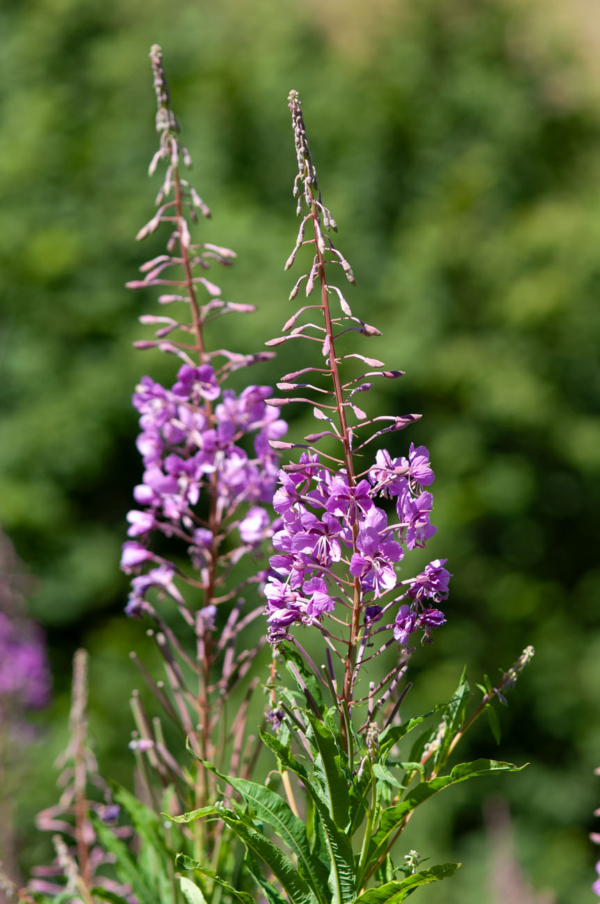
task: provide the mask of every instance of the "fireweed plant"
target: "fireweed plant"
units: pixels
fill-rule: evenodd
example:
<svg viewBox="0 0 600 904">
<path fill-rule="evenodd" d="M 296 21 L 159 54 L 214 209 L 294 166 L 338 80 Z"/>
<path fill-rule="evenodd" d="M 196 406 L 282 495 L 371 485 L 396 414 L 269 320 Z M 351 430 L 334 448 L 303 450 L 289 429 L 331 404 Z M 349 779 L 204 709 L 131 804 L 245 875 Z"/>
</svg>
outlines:
<svg viewBox="0 0 600 904">
<path fill-rule="evenodd" d="M 274 773 L 264 786 L 223 772 L 206 762 L 225 787 L 225 801 L 175 818 L 185 825 L 207 817 L 225 824 L 246 845 L 246 865 L 270 904 L 280 904 L 283 895 L 293 904 L 380 904 L 401 901 L 422 885 L 450 876 L 459 864 L 444 864 L 420 870 L 421 855 L 407 848 L 396 866 L 391 853 L 416 808 L 444 788 L 467 779 L 520 768 L 485 758 L 446 769 L 447 762 L 467 729 L 486 710 L 496 737 L 499 723 L 491 703 L 513 685 L 534 652 L 529 647 L 494 687 L 486 676 L 482 702 L 467 716 L 469 689 L 464 674 L 454 697 L 428 714 L 403 721 L 400 708 L 411 686 L 406 680 L 408 664 L 417 642 L 431 642 L 434 631 L 447 621 L 443 610 L 451 577 L 444 559 L 435 559 L 416 577 L 400 578 L 397 567 L 416 548 L 423 548 L 436 531 L 430 520 L 434 476 L 426 447 L 411 444 L 405 457 L 380 447 L 372 459 L 372 442 L 414 424 L 419 415 L 369 417 L 357 403 L 377 379 L 397 379 L 402 373 L 356 351 L 341 355 L 339 338 L 351 333 L 374 338 L 380 332 L 354 315 L 341 289 L 330 280 L 334 271 L 355 285 L 352 269 L 329 235 L 338 229 L 329 209 L 324 205 L 310 152 L 298 93 L 289 94 L 298 166 L 294 189 L 301 224 L 286 270 L 306 247 L 310 252 L 307 268 L 292 288 L 291 301 L 304 289 L 308 301 L 284 323 L 283 335 L 266 343 L 272 347 L 297 339 L 318 344 L 324 365 L 315 363 L 282 377 L 277 388 L 293 397 L 267 399 L 276 411 L 292 403 L 310 404 L 321 428 L 298 443 L 270 440 L 275 451 L 303 449 L 298 462 L 283 464 L 272 504 L 282 523 L 271 539 L 276 553 L 270 558 L 271 572 L 265 584 L 267 634 L 274 650 L 268 732 L 260 731 L 264 743 L 277 758 L 283 796 L 276 791 Z M 393 667 L 377 683 L 369 678 L 369 664 L 389 650 L 393 652 Z M 207 862 L 179 855 L 178 867 L 195 871 L 203 890 Z M 302 646 L 306 630 L 322 642 L 317 662 Z M 366 373 L 347 376 L 345 370 L 349 359 L 359 359 Z M 403 740 L 427 720 L 427 726 L 407 750 Z M 295 681 L 291 688 L 277 671 L 282 661 Z M 301 322 L 306 311 L 319 322 Z M 288 857 L 272 836 L 289 848 Z"/>
<path fill-rule="evenodd" d="M 151 716 L 137 691 L 131 700 L 135 729 L 130 746 L 136 759 L 136 794 L 98 781 L 86 741 L 84 654 L 78 654 L 73 696 L 73 739 L 64 758 L 66 790 L 58 807 L 41 814 L 40 825 L 55 832 L 56 862 L 20 895 L 23 900 L 105 900 L 113 904 L 223 904 L 267 901 L 271 904 L 396 904 L 423 885 L 453 874 L 457 863 L 421 868 L 422 855 L 409 848 L 393 849 L 418 805 L 454 783 L 519 767 L 486 759 L 446 768 L 449 758 L 467 730 L 485 710 L 496 738 L 500 732 L 493 699 L 502 702 L 534 652 L 529 647 L 494 686 L 486 676 L 480 703 L 468 714 L 470 691 L 464 675 L 454 696 L 424 715 L 404 720 L 401 707 L 411 686 L 406 677 L 411 654 L 444 623 L 450 576 L 445 560 L 434 560 L 416 577 L 400 577 L 399 564 L 433 536 L 431 487 L 434 477 L 426 447 L 411 445 L 406 456 L 371 444 L 416 422 L 418 415 L 369 417 L 357 404 L 376 379 L 398 379 L 402 373 L 358 352 L 340 354 L 341 335 L 378 336 L 380 332 L 354 315 L 340 288 L 331 281 L 334 271 L 354 284 L 351 268 L 330 237 L 337 225 L 322 200 L 296 92 L 290 94 L 298 167 L 294 190 L 302 223 L 287 270 L 300 252 L 311 251 L 307 269 L 291 291 L 292 301 L 302 289 L 309 299 L 267 346 L 303 339 L 318 344 L 322 359 L 282 378 L 278 388 L 294 396 L 273 398 L 271 387 L 249 385 L 238 394 L 224 384 L 231 373 L 274 356 L 271 351 L 248 356 L 208 345 L 205 327 L 227 313 L 250 313 L 252 306 L 222 301 L 218 287 L 203 275 L 213 263 L 229 267 L 235 255 L 227 248 L 191 240 L 191 226 L 210 211 L 181 171 L 191 163 L 172 109 L 159 46 L 151 49 L 160 144 L 149 169 L 166 166 L 155 214 L 137 236 L 142 240 L 167 223 L 167 251 L 140 267 L 144 278 L 127 283 L 133 290 L 161 286 L 160 304 L 185 311 L 183 317 L 143 315 L 141 322 L 156 327 L 155 339 L 135 343 L 141 349 L 157 349 L 180 359 L 174 383 L 168 388 L 145 376 L 132 396 L 142 427 L 137 442 L 145 466 L 120 563 L 132 580 L 127 615 L 146 619 L 164 665 L 165 679 L 156 679 L 135 653 L 131 656 L 162 709 L 163 717 Z M 246 731 L 250 701 L 260 677 L 249 673 L 259 651 L 269 640 L 273 656 L 262 686 L 269 702 L 258 737 Z M 300 443 L 287 443 L 280 408 L 295 402 L 310 403 L 321 429 Z M 262 784 L 250 779 L 263 747 L 278 763 Z M 262 639 L 248 650 L 241 632 L 264 612 Z M 253 586 L 263 591 L 263 601 L 246 611 L 244 596 Z M 372 667 L 392 658 L 386 675 L 374 681 Z M 280 463 L 281 452 L 302 449 L 299 461 Z M 258 556 L 268 543 L 273 546 L 268 569 Z M 95 868 L 109 864 L 116 873 L 106 881 Z M 313 636 L 312 657 L 303 647 L 306 632 Z M 250 573 L 237 567 L 243 558 L 254 563 Z M 346 373 L 357 359 L 364 374 Z M 319 322 L 301 323 L 306 311 Z"/>
<path fill-rule="evenodd" d="M 234 569 L 245 555 L 255 555 L 276 526 L 270 504 L 277 481 L 278 453 L 268 444 L 284 435 L 288 428 L 276 409 L 266 404 L 272 387 L 249 385 L 239 394 L 224 385 L 231 372 L 274 357 L 272 352 L 245 355 L 221 348 L 210 349 L 205 335 L 207 325 L 228 313 L 250 314 L 254 306 L 222 301 L 220 288 L 203 275 L 213 264 L 230 266 L 236 255 L 229 249 L 191 239 L 191 224 L 211 212 L 181 171 L 182 165 L 191 166 L 189 154 L 179 141 L 179 125 L 172 109 L 159 46 L 150 51 L 158 108 L 156 123 L 161 143 L 150 165 L 150 175 L 163 163 L 166 171 L 157 199 L 158 211 L 136 236 L 142 240 L 166 223 L 169 233 L 166 252 L 140 266 L 145 278 L 127 283 L 132 290 L 161 286 L 160 304 L 185 311 L 184 317 L 143 315 L 140 322 L 157 326 L 155 340 L 136 342 L 140 349 L 155 349 L 176 356 L 181 362 L 172 386 L 164 387 L 146 375 L 136 388 L 132 401 L 140 416 L 141 431 L 137 443 L 145 468 L 141 484 L 133 492 L 138 507 L 127 514 L 129 539 L 123 546 L 121 568 L 133 576 L 126 614 L 136 617 L 149 616 L 156 624 L 151 633 L 164 660 L 167 682 L 154 682 L 136 655 L 132 655 L 165 712 L 197 757 L 195 769 L 182 769 L 167 748 L 160 720 L 150 721 L 137 694 L 131 702 L 138 735 L 131 741 L 149 795 L 154 794 L 147 767 L 155 773 L 164 789 L 174 788 L 179 807 L 202 806 L 215 800 L 216 779 L 202 763 L 213 759 L 236 775 L 250 770 L 259 742 L 247 744 L 245 724 L 250 696 L 258 680 L 253 680 L 231 724 L 227 725 L 226 703 L 233 689 L 243 680 L 264 641 L 236 652 L 235 639 L 262 611 L 261 604 L 245 614 L 242 590 L 265 579 L 261 570 L 236 583 Z M 152 590 L 175 605 L 193 642 L 193 655 L 150 599 Z M 196 833 L 197 849 L 218 859 L 220 828 L 211 824 Z M 220 618 L 219 607 L 229 607 L 226 617 Z M 224 759 L 225 749 L 231 751 L 228 765 Z"/>
<path fill-rule="evenodd" d="M 36 821 L 38 829 L 51 833 L 56 856 L 51 865 L 34 867 L 27 892 L 50 898 L 65 895 L 69 898 L 79 898 L 91 904 L 93 891 L 98 897 L 128 894 L 131 890 L 129 883 L 118 882 L 106 873 L 106 867 L 113 863 L 112 844 L 121 844 L 120 839 L 128 839 L 134 834 L 130 825 L 117 826 L 121 808 L 114 800 L 110 786 L 99 773 L 97 761 L 89 742 L 87 706 L 88 702 L 88 654 L 81 648 L 75 654 L 73 664 L 72 697 L 69 724 L 70 739 L 67 747 L 57 759 L 55 765 L 61 771 L 57 783 L 62 790 L 58 803 L 40 812 Z"/>
<path fill-rule="evenodd" d="M 197 890 L 188 878 L 175 875 L 175 854 L 185 850 L 217 869 L 225 869 L 237 885 L 240 860 L 220 824 L 199 822 L 190 827 L 166 823 L 161 811 L 174 815 L 218 801 L 217 779 L 204 763 L 209 760 L 236 777 L 249 778 L 262 746 L 259 738 L 245 731 L 250 701 L 259 679 L 247 675 L 266 638 L 263 633 L 251 648 L 235 642 L 264 609 L 262 602 L 246 611 L 244 592 L 265 582 L 268 571 L 260 566 L 262 546 L 282 525 L 271 504 L 277 481 L 279 453 L 269 445 L 288 431 L 276 408 L 265 404 L 273 388 L 249 383 L 239 394 L 224 385 L 231 373 L 274 357 L 270 350 L 249 355 L 207 345 L 206 327 L 227 313 L 250 314 L 255 307 L 221 300 L 221 289 L 204 275 L 212 265 L 231 266 L 236 254 L 226 247 L 191 240 L 192 226 L 211 212 L 181 171 L 191 166 L 190 155 L 179 139 L 180 126 L 173 112 L 160 49 L 156 44 L 150 51 L 157 105 L 156 126 L 161 141 L 148 169 L 151 175 L 164 164 L 164 177 L 156 200 L 157 212 L 136 236 L 139 241 L 168 225 L 167 251 L 139 267 L 144 277 L 126 284 L 130 289 L 162 288 L 158 303 L 185 310 L 182 316 L 141 315 L 140 322 L 156 327 L 155 338 L 134 343 L 140 349 L 157 349 L 180 360 L 173 384 L 168 388 L 145 375 L 132 395 L 142 428 L 136 443 L 145 465 L 141 483 L 133 490 L 137 507 L 127 514 L 129 539 L 122 546 L 121 569 L 132 577 L 126 615 L 154 622 L 149 631 L 163 660 L 166 680 L 154 677 L 134 652 L 131 656 L 164 713 L 152 718 L 136 690 L 130 700 L 135 725 L 130 746 L 136 760 L 135 794 L 101 779 L 88 743 L 85 710 L 87 693 L 85 653 L 75 657 L 70 745 L 59 763 L 63 790 L 58 804 L 38 814 L 38 827 L 54 833 L 55 862 L 36 869 L 27 890 L 11 889 L 30 904 L 33 900 L 105 900 L 113 904 L 198 903 Z M 223 887 L 213 878 L 205 886 L 206 900 L 219 903 Z M 180 615 L 184 633 L 175 627 L 167 605 Z M 237 567 L 245 556 L 254 563 L 243 571 Z M 227 705 L 236 691 L 235 709 Z"/>
</svg>

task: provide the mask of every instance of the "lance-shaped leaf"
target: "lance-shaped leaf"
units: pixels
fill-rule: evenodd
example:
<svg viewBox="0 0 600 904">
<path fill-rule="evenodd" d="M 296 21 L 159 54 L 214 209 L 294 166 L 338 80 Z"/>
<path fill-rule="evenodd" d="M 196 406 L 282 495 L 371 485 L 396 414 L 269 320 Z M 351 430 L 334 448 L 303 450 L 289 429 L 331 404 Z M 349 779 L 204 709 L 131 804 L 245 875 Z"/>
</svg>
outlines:
<svg viewBox="0 0 600 904">
<path fill-rule="evenodd" d="M 308 883 L 283 852 L 252 824 L 250 818 L 238 813 L 222 808 L 218 808 L 219 813 L 224 822 L 232 829 L 249 850 L 262 860 L 273 874 L 277 878 L 288 895 L 292 904 L 316 904 L 316 898 Z"/>
<path fill-rule="evenodd" d="M 501 733 L 500 722 L 496 711 L 491 703 L 485 705 L 485 710 L 492 733 L 497 744 L 500 744 L 501 740 Z"/>
<path fill-rule="evenodd" d="M 214 806 L 210 805 L 196 810 L 190 811 L 178 816 L 173 816 L 167 813 L 161 814 L 174 822 L 187 824 L 187 823 L 192 822 L 199 818 L 206 817 L 218 817 L 218 811 L 216 811 Z"/>
<path fill-rule="evenodd" d="M 374 866 L 386 852 L 387 846 L 391 835 L 400 828 L 409 814 L 428 799 L 440 791 L 451 785 L 464 781 L 470 778 L 490 775 L 500 772 L 509 772 L 520 771 L 526 766 L 518 767 L 508 763 L 484 759 L 480 759 L 471 763 L 461 764 L 454 767 L 449 775 L 436 778 L 418 785 L 398 804 L 382 811 L 378 827 L 372 838 L 368 858 L 368 868 Z"/>
<path fill-rule="evenodd" d="M 324 707 L 320 684 L 312 670 L 308 667 L 305 660 L 298 649 L 288 643 L 283 642 L 279 647 L 281 653 L 286 662 L 288 669 L 291 662 L 295 665 L 305 683 L 308 690 L 317 706 L 318 710 L 322 714 Z"/>
<path fill-rule="evenodd" d="M 447 863 L 438 865 L 415 873 L 400 881 L 391 881 L 377 888 L 369 889 L 355 900 L 355 904 L 395 904 L 402 901 L 417 887 L 447 878 L 454 874 L 461 864 L 455 863 Z"/>
<path fill-rule="evenodd" d="M 285 800 L 272 790 L 251 781 L 222 774 L 211 765 L 205 762 L 205 766 L 225 782 L 230 785 L 249 803 L 260 819 L 273 827 L 279 837 L 296 856 L 300 873 L 309 882 L 319 901 L 325 902 L 327 898 L 326 876 L 323 865 L 311 852 L 305 825 L 293 812 Z"/>
<path fill-rule="evenodd" d="M 466 676 L 466 667 L 464 668 L 456 693 L 448 704 L 444 719 L 445 728 L 439 749 L 434 755 L 433 763 L 438 772 L 444 766 L 449 756 L 452 742 L 455 736 L 464 724 L 466 713 L 466 706 L 470 693 L 470 688 Z"/>
<path fill-rule="evenodd" d="M 179 879 L 180 887 L 187 904 L 207 904 L 206 900 L 202 891 L 196 884 L 186 877 L 180 875 Z"/>
<path fill-rule="evenodd" d="M 242 904 L 256 904 L 255 900 L 249 893 L 238 890 L 217 875 L 215 871 L 205 868 L 198 861 L 180 852 L 175 859 L 175 864 L 178 869 L 189 870 L 195 870 L 210 878 L 214 882 L 224 888 L 231 894 L 239 899 Z"/>
<path fill-rule="evenodd" d="M 289 904 L 286 900 L 276 888 L 268 881 L 262 875 L 258 861 L 251 852 L 247 849 L 244 862 L 246 867 L 255 880 L 258 886 L 262 889 L 269 904 Z"/>
<path fill-rule="evenodd" d="M 379 750 L 382 759 L 403 738 L 427 719 L 438 712 L 446 710 L 448 703 L 436 705 L 430 712 L 416 717 L 401 725 L 391 725 L 384 729 L 379 736 Z"/>
<path fill-rule="evenodd" d="M 314 787 L 314 783 L 305 768 L 279 740 L 261 730 L 260 736 L 266 746 L 274 752 L 284 767 L 297 775 L 302 780 L 307 791 L 313 799 L 323 827 L 331 864 L 329 884 L 332 894 L 332 904 L 347 904 L 354 900 L 356 882 L 354 858 L 351 845 L 347 836 L 337 828 L 330 814 L 328 806 Z"/>
<path fill-rule="evenodd" d="M 313 741 L 320 755 L 327 791 L 328 803 L 331 817 L 338 828 L 345 830 L 349 820 L 350 803 L 349 788 L 349 778 L 343 774 L 341 756 L 332 733 L 324 724 L 319 722 L 311 713 L 306 713 L 312 727 L 312 736 L 308 739 Z"/>
</svg>

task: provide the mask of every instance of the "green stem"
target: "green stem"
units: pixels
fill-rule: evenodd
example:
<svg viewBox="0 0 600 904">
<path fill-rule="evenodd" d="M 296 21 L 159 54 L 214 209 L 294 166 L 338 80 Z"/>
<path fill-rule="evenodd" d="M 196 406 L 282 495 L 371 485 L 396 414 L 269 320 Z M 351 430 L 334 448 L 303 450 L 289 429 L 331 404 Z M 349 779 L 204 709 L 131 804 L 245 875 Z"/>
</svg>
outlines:
<svg viewBox="0 0 600 904">
<path fill-rule="evenodd" d="M 363 884 L 363 875 L 365 870 L 369 848 L 373 832 L 377 810 L 377 787 L 372 769 L 372 765 L 369 759 L 369 769 L 371 776 L 371 784 L 372 800 L 371 807 L 368 814 L 367 823 L 363 840 L 359 862 L 357 869 L 357 892 L 359 895 Z"/>
</svg>

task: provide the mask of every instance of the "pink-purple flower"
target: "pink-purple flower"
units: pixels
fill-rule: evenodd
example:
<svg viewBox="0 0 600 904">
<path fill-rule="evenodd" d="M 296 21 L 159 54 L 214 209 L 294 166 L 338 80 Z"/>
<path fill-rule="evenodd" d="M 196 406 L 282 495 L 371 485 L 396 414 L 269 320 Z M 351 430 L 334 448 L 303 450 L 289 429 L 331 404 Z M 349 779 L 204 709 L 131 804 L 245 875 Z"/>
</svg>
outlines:
<svg viewBox="0 0 600 904">
<path fill-rule="evenodd" d="M 282 520 L 272 540 L 276 553 L 270 557 L 272 577 L 266 591 L 271 641 L 278 642 L 293 624 L 321 624 L 341 600 L 338 576 L 341 563 L 346 562 L 350 576 L 358 579 L 364 608 L 363 623 L 366 627 L 380 619 L 385 608 L 372 603 L 394 593 L 400 606 L 392 634 L 405 647 L 411 633 L 422 630 L 424 639 L 429 639 L 433 629 L 445 623 L 445 615 L 430 604 L 447 598 L 450 574 L 444 567 L 446 560 L 434 560 L 416 578 L 401 579 L 398 568 L 408 550 L 424 546 L 436 529 L 429 521 L 434 497 L 420 488 L 434 481 L 427 448 L 411 445 L 408 458 L 392 458 L 386 450 L 378 450 L 375 465 L 368 471 L 369 478 L 351 486 L 344 468 L 336 473 L 320 464 L 318 454 L 303 452 L 299 465 L 279 471 L 279 484 L 273 503 Z M 388 513 L 375 500 L 395 498 L 399 522 L 388 525 Z"/>
<path fill-rule="evenodd" d="M 134 497 L 139 507 L 127 514 L 129 540 L 123 545 L 121 568 L 128 573 L 135 572 L 157 559 L 150 549 L 154 534 L 185 540 L 194 566 L 201 570 L 211 561 L 213 536 L 208 528 L 198 526 L 197 510 L 209 496 L 216 496 L 214 513 L 219 522 L 232 522 L 241 505 L 250 505 L 237 523 L 243 547 L 230 558 L 232 562 L 247 550 L 257 546 L 272 534 L 271 519 L 261 503 L 271 499 L 276 485 L 278 456 L 269 445 L 270 440 L 282 436 L 288 428 L 275 409 L 265 403 L 271 392 L 269 387 L 249 386 L 239 396 L 231 389 L 222 392 L 213 367 L 207 364 L 196 367 L 185 364 L 179 369 L 174 385 L 169 390 L 145 376 L 134 392 L 133 403 L 140 414 L 141 432 L 137 443 L 145 464 L 142 483 L 135 488 Z M 172 579 L 164 583 L 164 566 L 133 578 L 131 595 L 126 611 L 132 615 L 141 615 L 146 592 L 159 586 L 183 606 L 183 600 Z M 246 434 L 254 437 L 254 458 L 238 443 Z M 219 398 L 219 403 L 213 411 L 211 404 Z"/>
<path fill-rule="evenodd" d="M 326 506 L 328 512 L 337 516 L 347 517 L 349 524 L 354 525 L 361 514 L 365 514 L 372 507 L 373 502 L 370 496 L 370 486 L 367 480 L 362 480 L 355 486 L 350 486 L 346 475 L 342 474 L 333 480 L 328 488 L 329 497 Z"/>
<path fill-rule="evenodd" d="M 178 372 L 177 381 L 173 386 L 172 391 L 174 395 L 199 403 L 203 399 L 213 401 L 220 396 L 220 388 L 217 383 L 213 368 L 209 365 L 203 365 L 199 367 L 193 367 L 189 365 L 183 365 Z"/>
<path fill-rule="evenodd" d="M 449 580 L 452 575 L 443 567 L 448 559 L 438 560 L 433 561 L 427 565 L 424 571 L 411 580 L 408 595 L 411 599 L 418 600 L 425 598 L 429 598 L 440 600 L 447 598 L 449 590 Z"/>
<path fill-rule="evenodd" d="M 402 646 L 407 646 L 409 635 L 417 630 L 417 614 L 406 604 L 402 604 L 399 609 L 394 622 L 393 634 L 396 641 Z"/>
<path fill-rule="evenodd" d="M 359 530 L 356 544 L 358 552 L 353 554 L 350 563 L 350 573 L 359 579 L 364 592 L 373 591 L 376 599 L 396 587 L 397 579 L 394 564 L 403 559 L 404 551 L 398 542 L 386 538 L 387 516 L 383 510 L 373 507 L 368 513 Z"/>
<path fill-rule="evenodd" d="M 408 463 L 403 459 L 403 463 L 408 465 L 408 472 L 412 480 L 421 486 L 428 486 L 434 482 L 435 477 L 429 461 L 429 452 L 425 446 L 415 447 L 411 442 L 409 450 Z"/>
</svg>

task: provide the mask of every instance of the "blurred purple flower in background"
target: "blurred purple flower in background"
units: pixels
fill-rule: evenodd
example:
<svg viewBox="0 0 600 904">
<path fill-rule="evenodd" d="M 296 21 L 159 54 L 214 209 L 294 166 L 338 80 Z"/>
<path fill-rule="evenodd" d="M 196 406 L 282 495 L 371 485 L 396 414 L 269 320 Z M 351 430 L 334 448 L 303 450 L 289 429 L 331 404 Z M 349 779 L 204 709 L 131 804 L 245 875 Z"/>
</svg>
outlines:
<svg viewBox="0 0 600 904">
<path fill-rule="evenodd" d="M 24 575 L 11 543 L 4 535 L 0 534 L 0 728 L 10 729 L 11 723 L 18 724 L 20 717 L 26 710 L 40 708 L 46 705 L 50 698 L 51 680 L 44 638 L 40 628 L 27 616 L 23 592 L 27 586 L 27 579 Z"/>
</svg>

